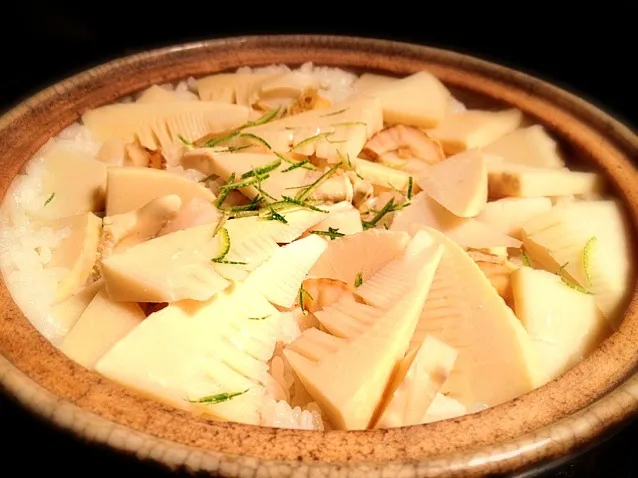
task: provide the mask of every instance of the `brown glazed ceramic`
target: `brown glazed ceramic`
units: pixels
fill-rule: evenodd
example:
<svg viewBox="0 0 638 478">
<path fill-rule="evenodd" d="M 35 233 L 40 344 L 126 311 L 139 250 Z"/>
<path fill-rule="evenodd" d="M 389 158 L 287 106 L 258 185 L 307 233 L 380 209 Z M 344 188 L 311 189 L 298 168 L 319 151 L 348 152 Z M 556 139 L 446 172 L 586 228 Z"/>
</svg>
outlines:
<svg viewBox="0 0 638 478">
<path fill-rule="evenodd" d="M 0 383 L 24 405 L 54 423 L 79 435 L 172 466 L 233 476 L 472 476 L 508 471 L 564 455 L 595 439 L 607 429 L 636 415 L 638 408 L 638 298 L 635 289 L 622 327 L 586 360 L 558 379 L 518 399 L 473 415 L 422 426 L 360 432 L 308 432 L 211 422 L 148 399 L 82 368 L 62 355 L 29 324 L 2 284 L 0 294 Z M 634 232 L 638 223 L 638 174 L 632 163 L 638 156 L 638 140 L 633 132 L 583 100 L 529 76 L 467 56 L 431 48 L 378 40 L 321 36 L 272 36 L 236 38 L 189 44 L 142 53 L 99 66 L 46 89 L 0 118 L 0 193 L 2 197 L 23 164 L 50 137 L 77 119 L 82 112 L 154 84 L 251 65 L 313 63 L 402 75 L 426 68 L 441 78 L 463 100 L 513 105 L 548 128 L 576 153 L 605 173 L 625 204 Z"/>
</svg>

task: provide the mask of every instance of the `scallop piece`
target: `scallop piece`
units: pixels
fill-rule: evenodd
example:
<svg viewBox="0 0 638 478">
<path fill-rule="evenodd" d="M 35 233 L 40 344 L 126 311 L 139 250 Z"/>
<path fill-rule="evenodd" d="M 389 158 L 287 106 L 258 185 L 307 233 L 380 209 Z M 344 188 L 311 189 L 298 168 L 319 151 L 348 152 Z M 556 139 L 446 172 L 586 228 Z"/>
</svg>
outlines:
<svg viewBox="0 0 638 478">
<path fill-rule="evenodd" d="M 327 307 L 338 301 L 344 295 L 350 295 L 353 300 L 355 300 L 354 292 L 354 285 L 345 283 L 339 280 L 326 278 L 310 278 L 303 281 L 302 285 L 304 293 L 303 299 L 300 304 L 300 307 L 307 312 L 314 313 Z"/>
<path fill-rule="evenodd" d="M 271 98 L 259 99 L 254 102 L 251 106 L 257 111 L 265 113 L 273 110 L 285 112 L 290 110 L 290 109 L 296 100 L 296 98 L 281 97 L 273 97 Z"/>
<path fill-rule="evenodd" d="M 144 148 L 136 143 L 129 143 L 124 145 L 124 154 L 123 161 L 121 165 L 122 166 L 147 167 L 150 160 L 150 152 L 148 149 Z"/>
<path fill-rule="evenodd" d="M 136 143 L 126 143 L 120 140 L 107 140 L 103 142 L 97 154 L 97 160 L 111 166 L 132 166 L 145 167 L 149 166 L 151 152 L 145 148 Z"/>
<path fill-rule="evenodd" d="M 266 111 L 278 108 L 282 108 L 292 115 L 317 108 L 330 108 L 330 102 L 318 95 L 318 91 L 321 86 L 319 79 L 311 73 L 298 70 L 294 70 L 266 81 L 253 91 L 251 102 L 253 106 Z"/>
<path fill-rule="evenodd" d="M 326 109 L 331 107 L 331 102 L 320 95 L 317 89 L 312 88 L 308 88 L 297 97 L 288 109 L 288 114 L 293 115 L 316 109 Z"/>
<path fill-rule="evenodd" d="M 398 124 L 384 129 L 374 135 L 365 145 L 363 149 L 362 154 L 374 160 L 379 160 L 385 154 L 391 152 L 397 152 L 401 158 L 417 158 L 427 164 L 435 164 L 445 159 L 445 155 L 439 143 L 435 140 L 429 137 L 425 132 L 418 128 L 401 124 Z"/>
<path fill-rule="evenodd" d="M 353 198 L 351 202 L 354 207 L 357 208 L 366 201 L 373 197 L 374 193 L 374 187 L 371 181 L 364 178 L 354 170 L 351 170 L 345 173 L 353 185 Z"/>
<path fill-rule="evenodd" d="M 166 169 L 167 161 L 162 151 L 160 150 L 156 150 L 148 152 L 150 153 L 148 162 L 146 166 L 150 168 L 155 169 L 161 170 Z"/>
<path fill-rule="evenodd" d="M 333 204 L 343 202 L 352 203 L 354 196 L 354 186 L 349 176 L 340 172 L 329 177 L 323 182 L 310 194 L 310 198 Z M 320 180 L 320 176 L 328 171 L 320 172 L 310 173 L 310 184 Z"/>
<path fill-rule="evenodd" d="M 404 194 L 394 189 L 388 190 L 377 188 L 377 195 L 364 203 L 359 208 L 364 229 L 376 228 L 377 229 L 389 229 L 397 213 L 403 208 L 408 207 L 411 203 Z"/>
</svg>

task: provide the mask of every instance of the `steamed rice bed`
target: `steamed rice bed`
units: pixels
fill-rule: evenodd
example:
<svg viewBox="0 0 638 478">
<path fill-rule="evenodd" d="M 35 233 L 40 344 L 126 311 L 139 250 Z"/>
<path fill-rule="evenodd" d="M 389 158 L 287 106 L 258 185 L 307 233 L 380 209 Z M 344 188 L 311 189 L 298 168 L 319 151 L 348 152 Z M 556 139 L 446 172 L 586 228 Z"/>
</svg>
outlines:
<svg viewBox="0 0 638 478">
<path fill-rule="evenodd" d="M 122 384 L 208 418 L 306 430 L 381 428 L 422 424 L 478 411 L 531 391 L 573 367 L 620 325 L 633 272 L 624 218 L 599 174 L 567 168 L 561 149 L 542 126 L 529 123 L 518 110 L 487 111 L 468 109 L 431 75 L 425 71 L 400 79 L 307 65 L 294 70 L 282 65 L 251 69 L 152 87 L 112 105 L 90 111 L 42 147 L 14 180 L 3 204 L 0 266 L 11 295 L 34 326 L 69 358 Z"/>
</svg>

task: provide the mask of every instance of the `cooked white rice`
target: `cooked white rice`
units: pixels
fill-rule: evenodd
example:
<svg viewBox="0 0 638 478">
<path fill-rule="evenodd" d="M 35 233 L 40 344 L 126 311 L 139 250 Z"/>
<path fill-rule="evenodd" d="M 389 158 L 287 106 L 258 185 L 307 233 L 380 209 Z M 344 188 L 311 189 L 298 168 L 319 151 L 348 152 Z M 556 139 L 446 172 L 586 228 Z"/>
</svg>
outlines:
<svg viewBox="0 0 638 478">
<path fill-rule="evenodd" d="M 298 314 L 294 312 L 283 312 L 279 321 L 279 330 L 278 341 L 286 345 L 294 341 L 301 333 L 299 323 L 297 318 Z"/>
<path fill-rule="evenodd" d="M 101 145 L 91 138 L 87 128 L 76 123 L 65 129 L 54 139 L 47 142 L 26 165 L 24 172 L 15 178 L 2 205 L 2 216 L 0 220 L 0 264 L 5 282 L 14 299 L 37 330 L 57 346 L 65 332 L 51 315 L 51 305 L 55 299 L 58 284 L 68 272 L 64 269 L 47 267 L 52 252 L 70 232 L 67 228 L 56 231 L 46 227 L 35 230 L 28 214 L 40 208 L 47 199 L 42 193 L 45 171 L 42 158 L 55 143 L 61 143 L 94 156 Z"/>
<path fill-rule="evenodd" d="M 197 93 L 196 79 L 192 78 L 186 79 L 188 80 L 181 81 L 175 85 L 171 83 L 158 84 L 157 86 L 166 90 L 169 91 L 175 92 L 180 99 L 188 101 L 196 101 L 200 99 Z M 136 94 L 132 97 L 135 99 L 139 98 L 142 95 L 143 91 L 141 91 Z"/>
<path fill-rule="evenodd" d="M 300 66 L 299 71 L 315 76 L 321 85 L 322 95 L 332 102 L 344 101 L 354 93 L 353 84 L 357 77 L 356 75 L 337 68 L 318 66 L 314 66 L 312 62 L 307 62 Z M 273 65 L 271 66 L 256 68 L 244 67 L 237 69 L 237 73 L 284 73 L 292 71 L 287 65 Z"/>
<path fill-rule="evenodd" d="M 287 401 L 283 400 L 278 401 L 267 397 L 261 409 L 261 425 L 271 427 L 321 431 L 325 429 L 318 408 L 309 405 L 305 410 L 298 406 L 293 408 Z"/>
</svg>

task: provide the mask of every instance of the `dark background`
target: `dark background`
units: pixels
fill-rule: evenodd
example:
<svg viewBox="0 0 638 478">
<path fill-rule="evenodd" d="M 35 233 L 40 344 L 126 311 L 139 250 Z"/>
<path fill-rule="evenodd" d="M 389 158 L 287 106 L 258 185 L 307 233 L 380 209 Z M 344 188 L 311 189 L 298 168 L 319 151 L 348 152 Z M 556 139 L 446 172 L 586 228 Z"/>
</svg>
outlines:
<svg viewBox="0 0 638 478">
<path fill-rule="evenodd" d="M 40 89 L 79 71 L 116 57 L 145 49 L 186 41 L 248 34 L 327 33 L 384 38 L 425 44 L 465 52 L 536 75 L 578 94 L 631 125 L 637 125 L 635 60 L 637 1 L 525 3 L 472 2 L 471 7 L 463 3 L 405 2 L 325 2 L 300 3 L 228 1 L 154 3 L 130 2 L 43 2 L 18 0 L 2 7 L 0 35 L 0 109 L 5 109 Z M 4 431 L 3 465 L 14 469 L 19 466 L 35 475 L 63 472 L 68 476 L 130 472 L 146 476 L 169 476 L 151 465 L 120 457 L 101 447 L 86 445 L 41 423 L 0 394 L 0 427 Z M 543 474 L 548 477 L 638 477 L 638 422 L 634 422 L 607 441 Z M 37 449 L 37 459 L 25 458 L 21 456 Z M 16 472 L 0 471 L 1 476 L 17 476 Z"/>
</svg>

